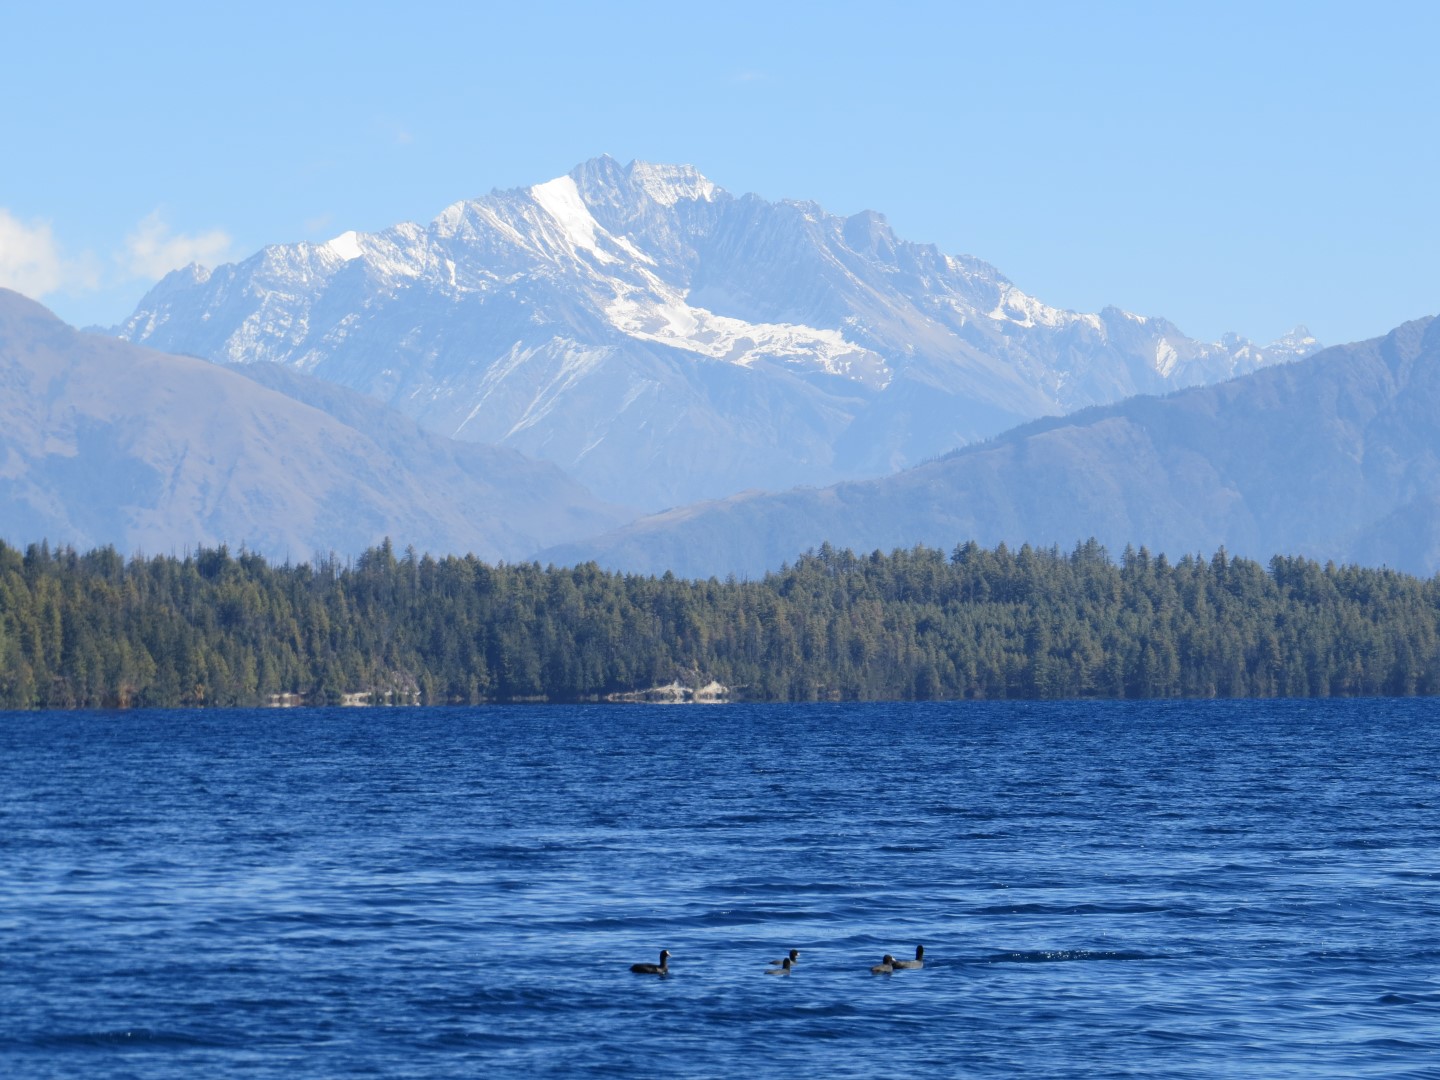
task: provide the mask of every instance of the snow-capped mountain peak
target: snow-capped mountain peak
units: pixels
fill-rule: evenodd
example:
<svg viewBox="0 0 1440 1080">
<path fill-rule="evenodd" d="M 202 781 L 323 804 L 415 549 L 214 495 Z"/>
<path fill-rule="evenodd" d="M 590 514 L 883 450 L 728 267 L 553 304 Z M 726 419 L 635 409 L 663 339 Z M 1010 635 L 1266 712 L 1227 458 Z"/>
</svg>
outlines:
<svg viewBox="0 0 1440 1080">
<path fill-rule="evenodd" d="M 1302 323 L 1266 346 L 1266 351 L 1277 354 L 1290 353 L 1297 359 L 1316 351 L 1321 347 L 1319 342 Z"/>
<path fill-rule="evenodd" d="M 670 207 L 683 200 L 694 201 L 711 201 L 719 188 L 691 165 L 669 165 L 634 161 L 626 168 L 631 180 L 659 205 Z"/>
<path fill-rule="evenodd" d="M 349 230 L 329 240 L 323 247 L 330 253 L 345 261 L 349 261 L 363 256 L 363 250 L 360 245 L 357 232 L 353 230 Z"/>
<path fill-rule="evenodd" d="M 322 244 L 275 245 L 238 264 L 172 274 L 156 286 L 117 333 L 132 340 L 226 361 L 284 362 L 390 401 L 439 431 L 511 445 L 562 464 L 605 497 L 648 506 L 728 493 L 743 487 L 822 482 L 889 471 L 1036 416 L 1226 377 L 1313 351 L 1317 344 L 1301 329 L 1265 349 L 1235 337 L 1212 344 L 1194 341 L 1164 320 L 1107 309 L 1095 315 L 1065 311 L 1026 293 L 986 262 L 900 239 L 876 211 L 839 217 L 812 203 L 732 196 L 693 167 L 600 157 L 545 183 L 453 203 L 426 226 L 406 222 L 373 234 L 348 231 Z"/>
</svg>

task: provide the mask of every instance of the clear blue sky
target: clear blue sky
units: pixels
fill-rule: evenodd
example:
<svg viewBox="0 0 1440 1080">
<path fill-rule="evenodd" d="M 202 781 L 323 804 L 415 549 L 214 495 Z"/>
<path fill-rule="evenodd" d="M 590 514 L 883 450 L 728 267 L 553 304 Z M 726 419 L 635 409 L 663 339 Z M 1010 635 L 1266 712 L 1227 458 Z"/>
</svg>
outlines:
<svg viewBox="0 0 1440 1080">
<path fill-rule="evenodd" d="M 405 4 L 45 4 L 0 0 L 5 47 L 0 65 L 0 283 L 23 286 L 76 324 L 118 322 L 170 262 L 247 256 L 261 246 L 430 219 L 451 201 L 552 178 L 594 155 L 692 163 L 729 191 L 814 200 L 840 214 L 880 209 L 902 236 L 986 259 L 1045 302 L 1086 311 L 1110 304 L 1174 320 L 1187 333 L 1212 339 L 1229 328 L 1264 341 L 1303 321 L 1326 343 L 1373 336 L 1406 319 L 1440 311 L 1440 77 L 1434 69 L 1440 4 L 787 3 Z"/>
</svg>

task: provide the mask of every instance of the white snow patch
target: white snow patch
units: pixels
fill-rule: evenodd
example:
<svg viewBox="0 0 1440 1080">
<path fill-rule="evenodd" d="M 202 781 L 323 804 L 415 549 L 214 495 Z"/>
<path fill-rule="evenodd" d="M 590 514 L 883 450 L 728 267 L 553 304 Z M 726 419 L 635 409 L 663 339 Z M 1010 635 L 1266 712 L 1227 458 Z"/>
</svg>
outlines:
<svg viewBox="0 0 1440 1080">
<path fill-rule="evenodd" d="M 652 266 L 656 265 L 655 259 L 638 248 L 626 236 L 614 234 L 607 234 L 623 250 L 637 260 Z"/>
<path fill-rule="evenodd" d="M 324 246 L 327 251 L 346 261 L 350 261 L 362 257 L 363 251 L 359 243 L 358 235 L 355 230 L 349 230 L 326 242 Z"/>
<path fill-rule="evenodd" d="M 530 188 L 530 193 L 540 207 L 559 224 L 565 237 L 573 247 L 590 251 L 600 262 L 613 262 L 615 258 L 600 249 L 597 242 L 597 231 L 603 231 L 584 203 L 573 178 L 567 175 Z"/>
<path fill-rule="evenodd" d="M 1304 325 L 1299 325 L 1286 334 L 1275 340 L 1265 347 L 1267 350 L 1281 352 L 1292 352 L 1303 355 L 1318 350 L 1320 346 L 1319 342 Z"/>
<path fill-rule="evenodd" d="M 1175 369 L 1178 362 L 1178 352 L 1166 338 L 1161 337 L 1156 346 L 1155 369 L 1162 377 L 1169 377 Z"/>
<path fill-rule="evenodd" d="M 711 201 L 717 187 L 692 166 L 657 164 L 635 161 L 630 168 L 631 179 L 655 202 L 668 207 L 682 200 L 699 201 Z"/>
<path fill-rule="evenodd" d="M 530 236 L 516 228 L 513 224 L 499 213 L 495 207 L 484 202 L 476 201 L 467 205 L 480 225 L 498 232 L 507 240 L 523 250 L 534 250 L 534 245 Z M 479 230 L 471 230 L 471 235 L 479 235 Z"/>
<path fill-rule="evenodd" d="M 1039 326 L 1059 328 L 1085 319 L 1075 313 L 1051 307 L 1013 287 L 1006 285 L 1001 288 L 999 301 L 995 309 L 988 313 L 988 317 L 997 321 L 1007 321 L 1024 328 Z M 1097 320 L 1091 325 L 1099 325 Z"/>
<path fill-rule="evenodd" d="M 454 237 L 458 232 L 465 217 L 467 207 L 472 204 L 462 201 L 450 205 L 432 220 L 432 226 L 439 236 L 446 238 Z"/>
<path fill-rule="evenodd" d="M 797 324 L 751 323 L 688 304 L 681 296 L 623 288 L 605 310 L 611 324 L 629 336 L 745 367 L 767 360 L 817 369 L 873 385 L 887 385 L 892 374 L 880 355 L 846 340 L 841 330 L 816 328 Z"/>
</svg>

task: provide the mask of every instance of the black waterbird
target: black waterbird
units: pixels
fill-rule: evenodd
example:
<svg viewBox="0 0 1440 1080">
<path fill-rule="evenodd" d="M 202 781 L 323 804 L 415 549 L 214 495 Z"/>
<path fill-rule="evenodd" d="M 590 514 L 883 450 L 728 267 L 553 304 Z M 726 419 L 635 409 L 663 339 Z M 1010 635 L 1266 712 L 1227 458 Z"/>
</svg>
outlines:
<svg viewBox="0 0 1440 1080">
<path fill-rule="evenodd" d="M 914 960 L 893 961 L 892 967 L 896 970 L 907 969 L 918 969 L 923 968 L 924 964 L 923 958 L 924 950 L 924 945 L 917 945 Z"/>
<path fill-rule="evenodd" d="M 632 964 L 630 970 L 634 973 L 643 974 L 668 975 L 668 960 L 671 955 L 668 950 L 661 950 L 658 964 L 646 963 L 640 963 Z"/>
</svg>

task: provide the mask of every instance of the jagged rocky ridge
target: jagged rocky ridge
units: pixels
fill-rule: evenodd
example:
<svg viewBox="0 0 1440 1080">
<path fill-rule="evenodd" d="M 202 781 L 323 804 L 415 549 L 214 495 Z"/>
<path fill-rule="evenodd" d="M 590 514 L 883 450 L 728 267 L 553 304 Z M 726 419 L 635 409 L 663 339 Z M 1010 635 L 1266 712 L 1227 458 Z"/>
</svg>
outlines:
<svg viewBox="0 0 1440 1080">
<path fill-rule="evenodd" d="M 405 223 L 375 234 L 345 233 L 327 243 L 278 245 L 212 271 L 194 265 L 162 279 L 116 333 L 128 340 L 222 362 L 275 362 L 380 398 L 442 435 L 512 447 L 557 463 L 606 498 L 653 508 L 760 487 L 775 488 L 886 474 L 1026 421 L 1124 397 L 1219 380 L 1305 355 L 1317 346 L 1303 329 L 1263 349 L 1232 335 L 1213 345 L 1190 340 L 1170 323 L 1109 308 L 1095 315 L 1047 307 L 981 261 L 898 239 L 879 213 L 838 217 L 813 204 L 731 195 L 689 167 L 617 162 L 604 156 L 550 182 L 453 204 L 427 226 Z"/>
</svg>

